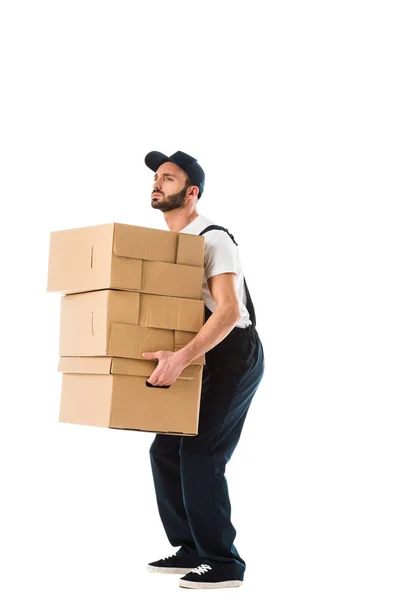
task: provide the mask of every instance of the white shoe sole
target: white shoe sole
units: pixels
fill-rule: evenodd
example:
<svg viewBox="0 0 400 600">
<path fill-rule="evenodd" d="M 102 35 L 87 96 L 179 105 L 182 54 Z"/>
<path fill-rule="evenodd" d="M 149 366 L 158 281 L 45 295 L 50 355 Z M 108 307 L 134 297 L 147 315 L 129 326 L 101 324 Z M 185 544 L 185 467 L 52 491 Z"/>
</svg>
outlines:
<svg viewBox="0 0 400 600">
<path fill-rule="evenodd" d="M 238 587 L 242 585 L 244 581 L 237 580 L 225 581 L 212 583 L 212 582 L 203 582 L 181 581 L 179 582 L 179 586 L 184 588 L 199 589 L 213 589 L 229 587 Z"/>
<path fill-rule="evenodd" d="M 192 568 L 183 568 L 163 567 L 159 567 L 148 565 L 147 567 L 148 571 L 155 573 L 172 574 L 183 574 L 183 575 L 187 574 L 192 571 L 194 567 Z"/>
</svg>

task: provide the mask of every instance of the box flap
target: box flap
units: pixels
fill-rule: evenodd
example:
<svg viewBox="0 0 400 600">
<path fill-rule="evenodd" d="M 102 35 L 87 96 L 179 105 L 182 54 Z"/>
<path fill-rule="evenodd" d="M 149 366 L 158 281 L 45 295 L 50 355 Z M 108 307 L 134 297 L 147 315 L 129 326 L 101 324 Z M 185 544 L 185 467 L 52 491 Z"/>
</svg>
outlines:
<svg viewBox="0 0 400 600">
<path fill-rule="evenodd" d="M 203 236 L 191 234 L 179 233 L 176 263 L 179 264 L 191 266 L 204 267 L 204 255 L 205 239 Z"/>
<path fill-rule="evenodd" d="M 157 361 L 134 359 L 128 359 L 116 357 L 60 357 L 58 371 L 66 373 L 99 374 L 110 374 L 121 375 L 142 376 L 148 378 L 157 366 Z M 178 379 L 183 380 L 193 380 L 200 372 L 203 366 L 190 365 L 183 370 Z"/>
<path fill-rule="evenodd" d="M 113 374 L 149 377 L 157 366 L 158 361 L 154 360 L 132 359 L 127 359 L 116 357 L 114 357 L 112 363 L 111 370 Z M 185 380 L 192 380 L 198 375 L 199 371 L 203 367 L 195 365 L 188 365 L 181 373 L 178 379 Z"/>
<path fill-rule="evenodd" d="M 204 324 L 204 302 L 200 300 L 140 293 L 140 307 L 138 324 L 141 326 L 184 331 L 198 332 Z"/>
<path fill-rule="evenodd" d="M 153 261 L 143 261 L 142 287 L 141 291 L 144 293 L 194 299 L 202 299 L 202 289 L 204 268 Z"/>
<path fill-rule="evenodd" d="M 169 330 L 143 327 L 122 323 L 111 322 L 107 351 L 107 355 L 121 358 L 142 359 L 142 352 L 154 352 L 160 350 L 174 351 L 174 332 Z"/>
<path fill-rule="evenodd" d="M 117 256 L 155 261 L 160 261 L 170 263 L 176 263 L 178 233 L 159 229 L 151 228 L 115 223 L 113 251 Z"/>
<path fill-rule="evenodd" d="M 112 357 L 68 357 L 62 356 L 59 361 L 58 370 L 65 373 L 81 373 L 104 374 L 111 374 Z"/>
</svg>

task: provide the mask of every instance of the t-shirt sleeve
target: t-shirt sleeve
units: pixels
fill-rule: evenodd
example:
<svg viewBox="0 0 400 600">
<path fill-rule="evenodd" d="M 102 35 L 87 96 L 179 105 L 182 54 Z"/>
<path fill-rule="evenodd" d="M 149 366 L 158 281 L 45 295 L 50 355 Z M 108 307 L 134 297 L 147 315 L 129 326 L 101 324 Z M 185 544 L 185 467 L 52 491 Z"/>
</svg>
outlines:
<svg viewBox="0 0 400 600">
<path fill-rule="evenodd" d="M 205 262 L 204 260 L 206 278 L 223 273 L 237 273 L 238 269 L 237 246 L 224 231 L 213 231 L 208 233 L 204 234 L 205 240 Z"/>
</svg>

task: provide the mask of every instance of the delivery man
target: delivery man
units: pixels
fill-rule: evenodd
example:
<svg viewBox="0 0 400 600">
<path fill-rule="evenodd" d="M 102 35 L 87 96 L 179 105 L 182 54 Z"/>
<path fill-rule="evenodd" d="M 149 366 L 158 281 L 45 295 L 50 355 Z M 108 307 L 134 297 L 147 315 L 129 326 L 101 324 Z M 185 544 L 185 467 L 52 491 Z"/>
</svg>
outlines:
<svg viewBox="0 0 400 600">
<path fill-rule="evenodd" d="M 218 588 L 240 586 L 243 581 L 246 564 L 233 544 L 237 532 L 230 521 L 231 509 L 225 472 L 225 468 L 238 442 L 248 409 L 264 373 L 264 356 L 262 344 L 256 329 L 256 319 L 253 305 L 241 265 L 236 242 L 227 229 L 198 214 L 197 203 L 204 191 L 205 173 L 194 157 L 180 151 L 168 156 L 154 150 L 146 155 L 145 164 L 155 173 L 151 201 L 152 207 L 163 212 L 166 224 L 171 231 L 205 236 L 205 268 L 202 295 L 205 306 L 205 323 L 191 342 L 177 352 L 163 351 L 142 353 L 144 358 L 159 360 L 147 383 L 157 386 L 171 385 L 194 359 L 205 353 L 206 362 L 203 371 L 198 435 L 192 436 L 157 434 L 150 448 L 150 458 L 159 513 L 167 536 L 171 545 L 180 549 L 174 555 L 149 564 L 148 569 L 155 572 L 184 574 L 178 585 L 187 588 Z"/>
</svg>

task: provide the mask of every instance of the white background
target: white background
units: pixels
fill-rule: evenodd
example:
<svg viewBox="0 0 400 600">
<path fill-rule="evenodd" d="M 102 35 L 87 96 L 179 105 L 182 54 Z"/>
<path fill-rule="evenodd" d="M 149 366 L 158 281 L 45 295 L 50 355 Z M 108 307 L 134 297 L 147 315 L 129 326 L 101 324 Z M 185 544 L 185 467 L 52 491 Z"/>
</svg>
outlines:
<svg viewBox="0 0 400 600">
<path fill-rule="evenodd" d="M 206 171 L 206 188 L 197 210 L 231 230 L 238 242 L 245 272 L 257 311 L 258 328 L 266 354 L 266 374 L 253 402 L 239 445 L 227 468 L 237 548 L 248 564 L 243 588 L 207 592 L 270 599 L 399 599 L 399 306 L 399 22 L 394 1 L 177 2 L 34 1 L 3 0 L 0 11 L 1 92 L 0 101 L 2 364 L 1 423 L 1 594 L 2 598 L 82 599 L 174 598 L 186 592 L 177 587 L 179 577 L 147 574 L 145 564 L 176 551 L 168 542 L 158 516 L 148 453 L 154 435 L 57 423 L 62 374 L 57 373 L 60 295 L 46 293 L 50 231 L 113 222 L 165 228 L 164 216 L 150 207 L 151 174 L 142 160 L 150 149 L 171 154 L 179 149 L 194 155 Z"/>
</svg>

